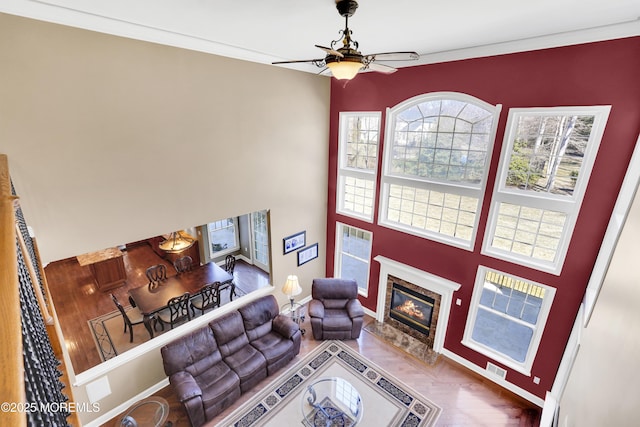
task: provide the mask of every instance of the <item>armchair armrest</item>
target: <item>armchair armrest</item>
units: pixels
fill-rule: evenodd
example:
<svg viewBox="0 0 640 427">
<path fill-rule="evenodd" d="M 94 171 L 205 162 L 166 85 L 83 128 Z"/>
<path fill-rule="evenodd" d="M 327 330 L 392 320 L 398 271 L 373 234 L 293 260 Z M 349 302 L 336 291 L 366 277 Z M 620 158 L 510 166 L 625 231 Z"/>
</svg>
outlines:
<svg viewBox="0 0 640 427">
<path fill-rule="evenodd" d="M 320 300 L 314 300 L 312 299 L 308 304 L 308 313 L 309 317 L 323 318 L 325 314 L 325 310 L 324 306 Z"/>
<path fill-rule="evenodd" d="M 359 300 L 357 299 L 351 299 L 347 304 L 347 311 L 349 315 L 349 317 L 353 319 L 353 318 L 360 317 L 364 316 L 364 311 L 362 306 Z"/>
<path fill-rule="evenodd" d="M 292 320 L 286 316 L 279 314 L 273 319 L 272 326 L 273 331 L 279 334 L 288 339 L 292 339 L 292 338 L 297 331 L 299 331 L 299 326 Z"/>
</svg>

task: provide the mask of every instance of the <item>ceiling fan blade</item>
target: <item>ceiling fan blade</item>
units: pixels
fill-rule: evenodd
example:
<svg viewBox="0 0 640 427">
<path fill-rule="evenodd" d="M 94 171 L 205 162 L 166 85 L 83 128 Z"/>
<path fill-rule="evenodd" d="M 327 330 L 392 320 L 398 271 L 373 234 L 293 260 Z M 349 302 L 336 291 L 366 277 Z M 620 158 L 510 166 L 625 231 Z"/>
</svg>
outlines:
<svg viewBox="0 0 640 427">
<path fill-rule="evenodd" d="M 317 63 L 324 63 L 324 58 L 320 58 L 322 59 L 299 60 L 283 61 L 272 62 L 273 65 L 283 64 L 300 63 L 312 63 L 317 66 Z"/>
<path fill-rule="evenodd" d="M 382 64 L 374 63 L 369 63 L 367 67 L 365 69 L 386 74 L 390 74 L 396 72 L 397 70 L 396 68 Z"/>
<path fill-rule="evenodd" d="M 340 52 L 336 50 L 326 47 L 318 45 L 316 45 L 314 46 L 326 52 L 327 54 L 342 58 L 344 55 Z"/>
<path fill-rule="evenodd" d="M 367 55 L 367 56 L 372 58 L 378 61 L 404 61 L 415 60 L 419 59 L 419 54 L 415 52 L 409 51 L 404 52 L 386 52 Z"/>
</svg>

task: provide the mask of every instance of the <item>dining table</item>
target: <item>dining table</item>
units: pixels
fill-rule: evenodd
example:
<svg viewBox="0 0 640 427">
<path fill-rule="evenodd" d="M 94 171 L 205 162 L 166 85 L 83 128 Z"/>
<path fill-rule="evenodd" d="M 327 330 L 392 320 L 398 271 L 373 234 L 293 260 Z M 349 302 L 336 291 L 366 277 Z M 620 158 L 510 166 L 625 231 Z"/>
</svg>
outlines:
<svg viewBox="0 0 640 427">
<path fill-rule="evenodd" d="M 156 313 L 168 307 L 168 301 L 172 298 L 180 296 L 187 292 L 192 295 L 194 295 L 201 291 L 206 285 L 218 282 L 222 285 L 230 285 L 233 293 L 233 276 L 222 268 L 213 262 L 194 267 L 193 269 L 170 277 L 156 285 L 146 285 L 128 290 L 130 302 L 138 308 L 143 317 L 144 324 L 152 339 L 154 335 L 152 321 Z"/>
</svg>

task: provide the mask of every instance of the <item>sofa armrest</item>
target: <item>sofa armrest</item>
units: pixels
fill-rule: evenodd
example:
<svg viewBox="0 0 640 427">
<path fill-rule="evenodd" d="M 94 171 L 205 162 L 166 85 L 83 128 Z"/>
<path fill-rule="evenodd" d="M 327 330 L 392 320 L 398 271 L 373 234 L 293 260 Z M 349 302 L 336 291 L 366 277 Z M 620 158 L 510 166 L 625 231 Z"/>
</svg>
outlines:
<svg viewBox="0 0 640 427">
<path fill-rule="evenodd" d="M 180 371 L 170 376 L 170 382 L 174 389 L 180 402 L 184 402 L 194 397 L 201 397 L 202 393 L 200 386 L 196 382 L 192 375 L 184 371 Z"/>
<path fill-rule="evenodd" d="M 360 317 L 364 316 L 364 311 L 362 306 L 359 300 L 357 299 L 351 299 L 347 304 L 347 311 L 349 315 L 349 317 L 353 319 L 353 318 Z"/>
<path fill-rule="evenodd" d="M 202 400 L 202 392 L 200 387 L 195 380 L 192 375 L 184 371 L 180 371 L 170 376 L 170 382 L 179 400 L 184 407 L 192 426 L 200 426 L 204 424 L 206 420 L 206 416 Z"/>
<path fill-rule="evenodd" d="M 311 317 L 320 318 L 324 318 L 325 313 L 325 309 L 324 306 L 320 300 L 311 300 L 308 304 L 308 315 Z"/>
<path fill-rule="evenodd" d="M 279 314 L 273 319 L 272 326 L 272 330 L 275 332 L 288 339 L 292 339 L 292 338 L 297 331 L 299 331 L 299 326 L 291 319 L 284 315 Z"/>
</svg>

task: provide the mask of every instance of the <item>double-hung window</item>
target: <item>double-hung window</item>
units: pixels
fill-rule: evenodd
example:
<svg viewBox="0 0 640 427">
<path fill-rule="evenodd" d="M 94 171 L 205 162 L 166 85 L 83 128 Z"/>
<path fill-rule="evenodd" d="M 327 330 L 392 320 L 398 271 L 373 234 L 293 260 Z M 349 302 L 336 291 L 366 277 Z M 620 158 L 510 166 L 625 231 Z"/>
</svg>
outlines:
<svg viewBox="0 0 640 427">
<path fill-rule="evenodd" d="M 338 169 L 337 208 L 338 213 L 364 220 L 369 222 L 373 221 L 378 153 L 380 134 L 380 112 L 341 112 L 340 117 L 340 125 Z"/>
<path fill-rule="evenodd" d="M 360 294 L 367 296 L 368 292 L 369 275 L 373 236 L 371 232 L 338 222 L 336 225 L 335 266 L 334 276 L 346 279 L 354 279 L 358 284 L 358 290 Z"/>
<path fill-rule="evenodd" d="M 500 362 L 524 374 L 529 375 L 542 335 L 555 293 L 556 289 L 484 267 L 479 267 L 477 275 L 472 300 L 463 338 L 463 344 Z"/>
<path fill-rule="evenodd" d="M 610 109 L 609 105 L 590 107 L 563 107 L 510 109 L 498 172 L 483 247 L 482 253 L 558 275 L 560 273 Z"/>
<path fill-rule="evenodd" d="M 423 95 L 408 100 L 390 109 L 387 114 L 379 223 L 384 226 L 470 250 L 473 249 L 500 108 L 465 94 L 448 92 Z"/>
</svg>

